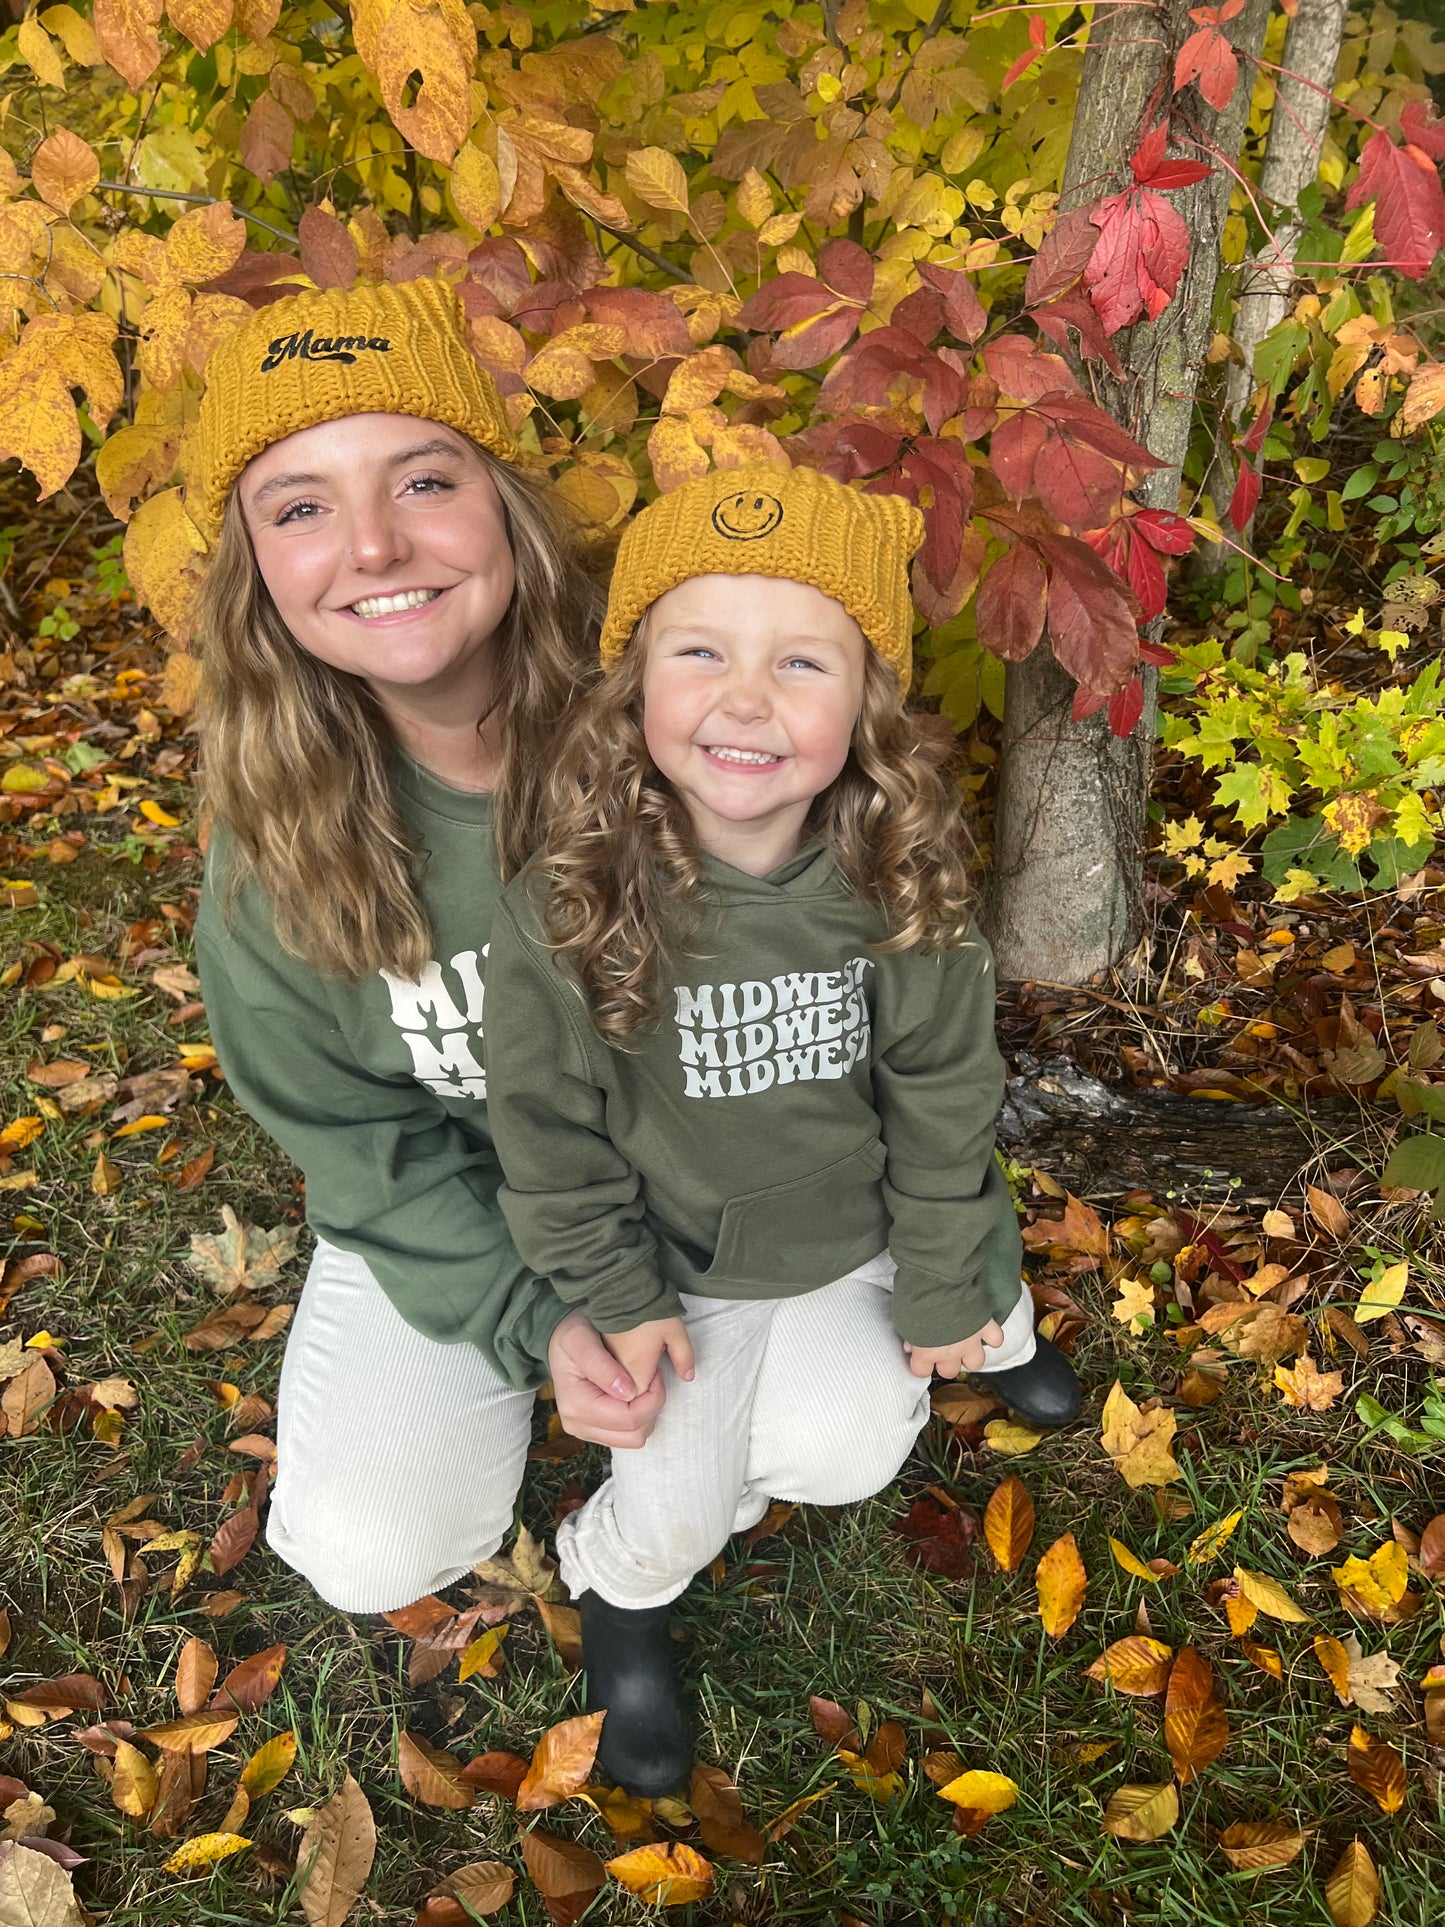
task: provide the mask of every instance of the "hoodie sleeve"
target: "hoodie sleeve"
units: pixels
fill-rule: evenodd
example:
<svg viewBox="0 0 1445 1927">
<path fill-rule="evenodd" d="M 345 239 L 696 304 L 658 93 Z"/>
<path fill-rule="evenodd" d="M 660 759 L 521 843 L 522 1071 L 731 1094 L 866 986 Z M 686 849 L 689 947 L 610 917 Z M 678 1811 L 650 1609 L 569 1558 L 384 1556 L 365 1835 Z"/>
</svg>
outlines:
<svg viewBox="0 0 1445 1927">
<path fill-rule="evenodd" d="M 547 1378 L 547 1343 L 568 1308 L 518 1255 L 497 1200 L 500 1167 L 413 1077 L 379 1077 L 354 1056 L 324 980 L 278 947 L 267 916 L 244 895 L 228 925 L 208 893 L 197 930 L 197 953 L 211 1033 L 229 1084 L 241 1105 L 301 1169 L 306 1179 L 308 1221 L 319 1237 L 363 1258 L 406 1323 L 441 1343 L 474 1342 L 508 1383 L 527 1390 Z"/>
<path fill-rule="evenodd" d="M 889 1046 L 874 1064 L 875 1098 L 888 1155 L 883 1190 L 892 1221 L 890 1249 L 897 1268 L 894 1290 L 894 1322 L 905 1341 L 930 1347 L 958 1343 L 995 1318 L 1001 1322 L 1018 1301 L 1022 1255 L 1016 1212 L 995 1149 L 995 1120 L 1004 1092 L 1005 1070 L 995 1037 L 993 959 L 983 936 L 971 929 L 967 943 L 936 958 L 936 996 L 927 1015 Z"/>
<path fill-rule="evenodd" d="M 609 1135 L 603 1071 L 593 1056 L 606 1050 L 593 1036 L 578 991 L 561 976 L 545 943 L 521 927 L 508 892 L 496 914 L 487 964 L 487 1018 L 485 1043 L 490 1121 L 505 1177 L 499 1200 L 520 1252 L 568 1305 L 582 1305 L 602 1332 L 623 1332 L 650 1320 L 682 1316 L 681 1300 L 660 1276 L 654 1236 L 645 1223 L 641 1179 Z"/>
</svg>

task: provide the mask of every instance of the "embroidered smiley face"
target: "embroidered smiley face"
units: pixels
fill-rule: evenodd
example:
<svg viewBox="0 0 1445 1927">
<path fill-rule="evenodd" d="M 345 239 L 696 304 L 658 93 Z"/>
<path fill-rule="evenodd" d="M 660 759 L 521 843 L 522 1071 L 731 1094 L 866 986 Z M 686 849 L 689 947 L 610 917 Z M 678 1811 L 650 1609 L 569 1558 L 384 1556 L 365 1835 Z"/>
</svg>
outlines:
<svg viewBox="0 0 1445 1927">
<path fill-rule="evenodd" d="M 760 539 L 772 533 L 782 523 L 784 512 L 782 503 L 772 494 L 747 489 L 726 497 L 714 508 L 711 518 L 712 525 L 717 532 L 730 540 L 749 541 Z"/>
</svg>

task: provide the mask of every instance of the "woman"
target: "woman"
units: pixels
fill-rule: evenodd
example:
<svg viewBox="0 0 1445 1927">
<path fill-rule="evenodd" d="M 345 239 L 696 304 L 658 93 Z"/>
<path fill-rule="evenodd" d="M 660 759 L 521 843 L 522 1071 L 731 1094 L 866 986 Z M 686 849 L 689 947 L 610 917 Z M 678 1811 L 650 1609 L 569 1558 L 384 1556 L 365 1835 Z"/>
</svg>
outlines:
<svg viewBox="0 0 1445 1927">
<path fill-rule="evenodd" d="M 213 545 L 202 620 L 208 690 L 203 719 L 207 802 L 216 817 L 197 941 L 211 1030 L 235 1095 L 301 1167 L 318 1245 L 283 1362 L 270 1544 L 330 1602 L 349 1611 L 394 1610 L 461 1577 L 509 1531 L 528 1444 L 533 1387 L 550 1373 L 569 1432 L 618 1449 L 642 1445 L 663 1403 L 660 1375 L 638 1396 L 582 1312 L 570 1312 L 517 1258 L 495 1198 L 501 1177 L 487 1125 L 481 1037 L 483 963 L 499 888 L 539 842 L 541 790 L 566 702 L 594 673 L 600 597 L 516 464 L 517 451 L 496 389 L 470 353 L 456 299 L 437 282 L 296 295 L 264 309 L 213 355 L 192 461 L 193 514 Z M 846 1416 L 867 1393 L 830 1373 L 804 1374 L 772 1417 L 790 1491 L 827 1503 L 856 1451 Z"/>
</svg>

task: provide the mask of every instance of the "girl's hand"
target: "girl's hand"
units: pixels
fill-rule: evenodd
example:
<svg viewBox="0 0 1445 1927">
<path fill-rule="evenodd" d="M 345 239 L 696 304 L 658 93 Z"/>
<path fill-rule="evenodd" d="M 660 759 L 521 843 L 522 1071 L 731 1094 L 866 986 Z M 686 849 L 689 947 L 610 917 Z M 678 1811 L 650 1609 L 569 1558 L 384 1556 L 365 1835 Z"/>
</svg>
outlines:
<svg viewBox="0 0 1445 1927">
<path fill-rule="evenodd" d="M 911 1370 L 915 1376 L 927 1378 L 935 1373 L 943 1378 L 956 1378 L 961 1371 L 978 1371 L 986 1367 L 985 1347 L 995 1348 L 1003 1344 L 1003 1334 L 998 1322 L 991 1320 L 980 1331 L 953 1345 L 934 1347 L 915 1346 L 904 1341 L 904 1349 L 910 1359 Z"/>
<path fill-rule="evenodd" d="M 570 1436 L 614 1449 L 638 1449 L 647 1441 L 662 1406 L 664 1395 L 661 1379 L 640 1396 L 636 1396 L 631 1382 L 583 1311 L 573 1311 L 560 1321 L 549 1342 L 548 1361 L 561 1422 Z"/>
<path fill-rule="evenodd" d="M 684 1320 L 676 1317 L 646 1322 L 626 1332 L 604 1335 L 604 1342 L 613 1356 L 630 1376 L 639 1397 L 662 1385 L 658 1367 L 664 1354 L 669 1357 L 679 1377 L 690 1381 L 694 1375 L 694 1357 Z"/>
</svg>

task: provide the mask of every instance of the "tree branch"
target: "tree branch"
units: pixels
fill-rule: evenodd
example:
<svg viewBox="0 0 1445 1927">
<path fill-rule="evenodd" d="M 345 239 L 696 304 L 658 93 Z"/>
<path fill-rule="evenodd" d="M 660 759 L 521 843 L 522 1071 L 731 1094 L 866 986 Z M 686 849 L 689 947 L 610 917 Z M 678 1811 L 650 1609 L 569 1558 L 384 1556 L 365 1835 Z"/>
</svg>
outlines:
<svg viewBox="0 0 1445 1927">
<path fill-rule="evenodd" d="M 222 204 L 219 197 L 148 187 L 134 184 L 101 180 L 93 191 L 104 191 L 134 194 L 200 205 L 213 205 Z M 261 228 L 294 247 L 299 245 L 297 237 L 244 209 L 235 209 L 234 203 L 227 202 L 241 218 Z"/>
</svg>

